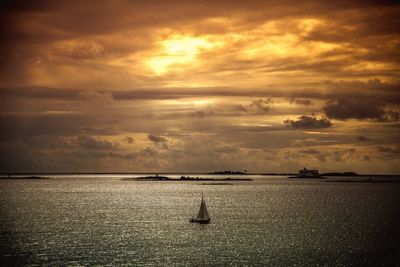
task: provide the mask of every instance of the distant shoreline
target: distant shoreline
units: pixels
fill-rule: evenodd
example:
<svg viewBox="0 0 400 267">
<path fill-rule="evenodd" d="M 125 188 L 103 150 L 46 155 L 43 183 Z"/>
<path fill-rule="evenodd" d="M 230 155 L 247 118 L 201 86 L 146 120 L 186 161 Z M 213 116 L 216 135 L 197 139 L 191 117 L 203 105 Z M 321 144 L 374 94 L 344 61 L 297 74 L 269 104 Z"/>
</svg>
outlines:
<svg viewBox="0 0 400 267">
<path fill-rule="evenodd" d="M 313 176 L 315 177 L 311 176 L 309 177 L 303 176 L 289 176 L 286 178 L 295 179 L 327 179 L 327 177 L 321 176 Z"/>
<path fill-rule="evenodd" d="M 400 180 L 378 180 L 370 178 L 369 179 L 357 180 L 328 180 L 324 182 L 333 183 L 400 183 Z"/>
<path fill-rule="evenodd" d="M 52 179 L 49 177 L 33 176 L 7 176 L 3 177 L 0 177 L 1 180 L 33 180 L 48 179 Z"/>
<path fill-rule="evenodd" d="M 212 178 L 192 177 L 188 177 L 182 176 L 179 178 L 172 178 L 165 176 L 160 176 L 156 175 L 158 176 L 148 176 L 140 177 L 128 178 L 124 178 L 121 180 L 128 181 L 252 181 L 252 179 L 248 178 L 229 178 L 231 177 L 225 178 Z"/>
<path fill-rule="evenodd" d="M 0 174 L 0 176 L 7 176 L 8 174 L 12 176 L 19 176 L 24 175 L 29 176 L 52 175 L 148 175 L 155 172 L 4 172 Z M 269 176 L 294 176 L 299 174 L 297 173 L 256 173 L 234 174 L 220 174 L 201 172 L 202 173 L 190 172 L 159 172 L 160 175 L 213 175 L 220 176 L 218 175 L 225 176 L 231 175 L 246 176 L 256 175 Z M 355 174 L 349 175 L 345 173 L 333 172 L 329 173 L 321 173 L 321 176 L 335 176 L 364 177 L 368 176 L 381 177 L 400 177 L 400 174 Z"/>
</svg>

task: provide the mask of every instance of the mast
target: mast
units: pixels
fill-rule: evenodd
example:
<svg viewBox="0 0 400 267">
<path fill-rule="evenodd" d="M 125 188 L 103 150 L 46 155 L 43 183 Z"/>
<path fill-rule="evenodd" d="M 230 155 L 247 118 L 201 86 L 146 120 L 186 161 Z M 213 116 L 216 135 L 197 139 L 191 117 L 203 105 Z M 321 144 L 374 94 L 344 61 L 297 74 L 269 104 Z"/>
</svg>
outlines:
<svg viewBox="0 0 400 267">
<path fill-rule="evenodd" d="M 204 204 L 203 195 L 202 198 L 200 208 L 198 213 L 197 218 L 202 219 L 204 215 Z"/>
</svg>

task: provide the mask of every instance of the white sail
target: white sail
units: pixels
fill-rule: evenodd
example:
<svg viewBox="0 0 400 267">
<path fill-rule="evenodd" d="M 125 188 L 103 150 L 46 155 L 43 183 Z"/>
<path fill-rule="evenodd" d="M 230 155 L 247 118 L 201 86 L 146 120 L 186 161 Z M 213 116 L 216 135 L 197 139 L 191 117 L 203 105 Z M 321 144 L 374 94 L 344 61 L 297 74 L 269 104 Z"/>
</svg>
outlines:
<svg viewBox="0 0 400 267">
<path fill-rule="evenodd" d="M 204 205 L 203 206 L 203 219 L 209 220 L 210 219 L 207 209 L 205 202 L 206 201 L 203 201 Z"/>
<path fill-rule="evenodd" d="M 198 219 L 203 219 L 207 220 L 209 219 L 209 215 L 207 210 L 205 202 L 203 198 L 202 196 L 202 199 L 201 204 L 199 212 L 197 216 Z"/>
</svg>

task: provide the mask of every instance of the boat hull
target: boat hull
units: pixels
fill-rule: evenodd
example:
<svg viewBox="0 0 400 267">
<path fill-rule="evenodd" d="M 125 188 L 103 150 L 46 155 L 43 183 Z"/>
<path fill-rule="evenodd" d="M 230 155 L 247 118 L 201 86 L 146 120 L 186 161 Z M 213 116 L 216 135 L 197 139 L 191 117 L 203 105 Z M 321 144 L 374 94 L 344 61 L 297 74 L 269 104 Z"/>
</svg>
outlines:
<svg viewBox="0 0 400 267">
<path fill-rule="evenodd" d="M 207 224 L 210 222 L 210 219 L 199 219 L 197 218 L 193 219 L 193 218 L 189 220 L 191 223 Z"/>
</svg>

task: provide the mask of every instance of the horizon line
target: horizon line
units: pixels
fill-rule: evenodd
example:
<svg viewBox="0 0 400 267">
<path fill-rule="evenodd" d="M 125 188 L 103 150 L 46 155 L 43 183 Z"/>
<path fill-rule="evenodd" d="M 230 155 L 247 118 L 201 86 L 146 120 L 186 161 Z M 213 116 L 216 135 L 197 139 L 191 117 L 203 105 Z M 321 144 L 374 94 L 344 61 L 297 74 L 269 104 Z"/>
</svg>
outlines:
<svg viewBox="0 0 400 267">
<path fill-rule="evenodd" d="M 35 175 L 39 174 L 48 175 L 81 175 L 79 174 L 85 175 L 96 174 L 94 175 L 104 174 L 108 174 L 110 175 L 115 174 L 120 175 L 127 174 L 125 175 L 148 174 L 191 174 L 214 175 L 277 175 L 275 176 L 282 175 L 293 175 L 298 173 L 296 172 L 258 172 L 236 173 L 223 173 L 201 172 L 0 172 L 0 176 L 7 175 Z M 400 176 L 400 172 L 399 174 L 392 173 L 388 174 L 378 173 L 356 173 L 352 176 Z M 324 172 L 320 175 L 329 174 L 339 174 L 350 173 L 348 172 Z"/>
</svg>

